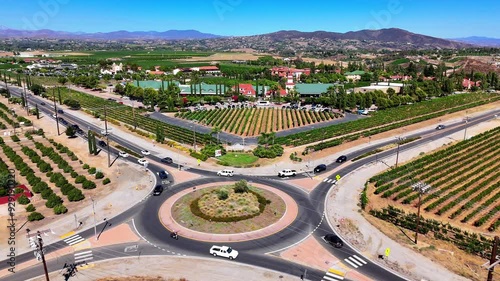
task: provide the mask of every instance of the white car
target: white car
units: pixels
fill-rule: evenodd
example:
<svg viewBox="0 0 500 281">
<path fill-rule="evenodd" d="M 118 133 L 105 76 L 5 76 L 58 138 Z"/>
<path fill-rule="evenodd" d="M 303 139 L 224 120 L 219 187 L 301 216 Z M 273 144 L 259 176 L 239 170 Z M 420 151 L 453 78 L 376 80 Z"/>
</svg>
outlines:
<svg viewBox="0 0 500 281">
<path fill-rule="evenodd" d="M 151 153 L 147 150 L 141 150 L 141 153 L 144 155 L 150 155 Z"/>
<path fill-rule="evenodd" d="M 121 151 L 118 153 L 120 157 L 126 158 L 130 155 L 128 153 Z"/>
<path fill-rule="evenodd" d="M 142 165 L 147 165 L 150 163 L 145 159 L 138 159 L 138 163 Z"/>
<path fill-rule="evenodd" d="M 225 169 L 225 170 L 218 171 L 217 174 L 218 176 L 222 176 L 231 177 L 234 175 L 234 171 L 232 170 Z"/>
<path fill-rule="evenodd" d="M 219 246 L 213 245 L 215 246 L 212 246 L 209 252 L 212 255 L 215 257 L 219 256 L 223 257 L 228 258 L 231 260 L 235 259 L 238 255 L 238 251 L 234 250 L 230 247 L 226 246 Z"/>
</svg>

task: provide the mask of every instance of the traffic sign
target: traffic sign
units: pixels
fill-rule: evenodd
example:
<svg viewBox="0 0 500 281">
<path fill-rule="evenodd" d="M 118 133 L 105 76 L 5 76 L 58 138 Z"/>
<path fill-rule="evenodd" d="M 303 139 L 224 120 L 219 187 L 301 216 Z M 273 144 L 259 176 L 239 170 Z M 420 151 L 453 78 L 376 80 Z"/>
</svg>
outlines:
<svg viewBox="0 0 500 281">
<path fill-rule="evenodd" d="M 337 182 L 339 179 L 340 181 L 341 176 L 337 174 L 336 177 Z"/>
<path fill-rule="evenodd" d="M 390 251 L 390 248 L 386 248 L 385 251 L 385 256 L 388 257 L 389 257 L 391 249 Z"/>
</svg>

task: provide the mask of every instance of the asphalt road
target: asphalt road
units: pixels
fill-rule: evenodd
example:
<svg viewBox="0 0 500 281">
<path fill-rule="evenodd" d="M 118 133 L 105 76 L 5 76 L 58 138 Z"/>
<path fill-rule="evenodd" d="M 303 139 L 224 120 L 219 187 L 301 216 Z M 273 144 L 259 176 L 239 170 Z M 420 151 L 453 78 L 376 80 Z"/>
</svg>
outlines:
<svg viewBox="0 0 500 281">
<path fill-rule="evenodd" d="M 309 195 L 287 184 L 286 179 L 281 179 L 277 177 L 254 177 L 237 175 L 231 179 L 221 178 L 214 179 L 215 173 L 193 168 L 190 171 L 203 175 L 202 179 L 187 182 L 176 185 L 172 182 L 166 185 L 166 189 L 161 196 L 152 196 L 142 203 L 134 206 L 127 211 L 109 220 L 115 226 L 133 220 L 138 232 L 151 243 L 163 248 L 167 248 L 187 255 L 206 256 L 212 244 L 183 238 L 176 240 L 169 238 L 169 231 L 159 222 L 158 209 L 167 197 L 181 190 L 209 182 L 231 180 L 245 179 L 250 182 L 256 182 L 270 185 L 284 191 L 295 199 L 299 207 L 299 213 L 298 217 L 291 226 L 271 236 L 261 239 L 236 243 L 227 243 L 241 252 L 237 261 L 299 276 L 306 267 L 264 254 L 278 250 L 301 240 L 311 233 L 315 227 L 320 225 L 312 234 L 319 242 L 323 243 L 321 237 L 328 233 L 336 233 L 322 218 L 324 210 L 324 199 L 332 183 L 323 182 Z M 470 118 L 467 124 L 459 123 L 447 126 L 445 130 L 439 131 L 431 130 L 417 134 L 422 139 L 400 146 L 399 153 L 403 153 L 407 149 L 445 136 L 477 124 L 491 118 L 500 111 L 493 113 L 482 115 L 474 118 Z M 367 263 L 356 270 L 376 280 L 406 280 L 365 259 Z M 395 153 L 393 149 L 353 162 L 347 161 L 338 172 L 339 175 L 344 175 L 366 164 Z M 339 259 L 343 259 L 358 253 L 346 243 L 342 249 L 335 249 L 325 245 L 328 250 Z M 64 118 L 72 124 L 77 124 L 82 128 L 89 128 L 95 130 L 100 130 L 100 128 L 75 117 L 69 111 L 64 114 Z M 26 280 L 27 276 L 39 275 L 41 271 L 31 268 L 20 272 L 7 280 Z M 110 135 L 110 139 L 123 146 L 138 152 L 142 149 L 136 145 L 114 135 Z M 159 163 L 160 157 L 149 155 L 148 159 L 151 164 L 147 167 L 156 174 L 163 168 Z M 350 159 L 382 146 L 395 142 L 395 140 L 372 146 L 347 155 Z M 307 277 L 311 280 L 321 280 L 324 272 L 311 268 L 307 268 L 308 273 Z M 66 246 L 64 242 L 60 241 L 47 246 L 47 252 Z M 62 268 L 64 262 L 59 259 L 51 262 L 49 268 L 56 270 Z M 32 259 L 34 255 L 30 252 L 17 257 L 18 263 Z M 94 235 L 93 229 L 89 229 L 78 234 L 87 239 Z M 48 116 L 52 116 L 52 110 L 50 106 L 39 108 Z M 338 166 L 338 163 L 324 163 L 328 165 L 325 173 Z M 19 94 L 20 90 L 11 88 L 12 94 Z M 144 254 L 156 251 L 146 247 Z M 94 260 L 110 258 L 104 254 Z M 6 264 L 2 261 L 0 269 L 8 268 Z M 101 250 L 106 251 L 119 246 L 111 246 Z M 100 229 L 105 225 L 102 223 L 96 227 Z M 130 157 L 130 161 L 137 161 L 134 157 Z M 31 100 L 38 98 L 30 96 Z M 174 162 L 171 167 L 177 167 Z M 112 149 L 113 154 L 118 152 Z M 299 176 L 310 176 L 307 174 Z"/>
</svg>

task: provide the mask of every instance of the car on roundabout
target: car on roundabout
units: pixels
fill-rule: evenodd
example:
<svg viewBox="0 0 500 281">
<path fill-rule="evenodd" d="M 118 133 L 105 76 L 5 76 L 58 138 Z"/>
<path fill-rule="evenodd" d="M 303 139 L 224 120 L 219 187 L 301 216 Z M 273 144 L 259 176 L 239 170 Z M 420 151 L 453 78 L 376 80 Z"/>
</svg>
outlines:
<svg viewBox="0 0 500 281">
<path fill-rule="evenodd" d="M 173 163 L 173 161 L 171 157 L 164 157 L 166 158 L 162 158 L 161 161 L 162 163 L 171 164 Z"/>
<path fill-rule="evenodd" d="M 235 250 L 230 247 L 226 246 L 219 246 L 213 245 L 210 249 L 209 253 L 215 257 L 219 256 L 227 258 L 231 260 L 236 259 L 239 253 Z"/>
<path fill-rule="evenodd" d="M 163 192 L 164 188 L 162 185 L 159 185 L 155 186 L 155 187 L 153 191 L 153 196 L 157 196 L 161 194 Z"/>
<path fill-rule="evenodd" d="M 234 171 L 233 170 L 225 169 L 224 170 L 218 171 L 217 174 L 218 176 L 222 176 L 231 177 L 234 175 Z"/>
<path fill-rule="evenodd" d="M 151 154 L 150 151 L 146 150 L 141 150 L 141 154 L 146 155 L 150 155 Z"/>
<path fill-rule="evenodd" d="M 344 244 L 340 237 L 334 234 L 328 234 L 322 237 L 325 243 L 329 244 L 336 248 L 342 248 Z"/>
<path fill-rule="evenodd" d="M 139 159 L 138 158 L 138 163 L 142 165 L 147 165 L 150 163 L 145 159 L 141 159 L 143 158 Z"/>
</svg>

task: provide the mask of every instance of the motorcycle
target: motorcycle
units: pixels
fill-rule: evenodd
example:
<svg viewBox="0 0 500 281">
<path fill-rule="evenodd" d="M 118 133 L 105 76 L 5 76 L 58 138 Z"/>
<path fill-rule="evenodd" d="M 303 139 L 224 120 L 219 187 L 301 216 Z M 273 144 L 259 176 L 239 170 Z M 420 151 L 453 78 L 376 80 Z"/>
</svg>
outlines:
<svg viewBox="0 0 500 281">
<path fill-rule="evenodd" d="M 172 232 L 170 235 L 170 237 L 176 240 L 180 239 L 179 238 L 177 232 Z"/>
</svg>

